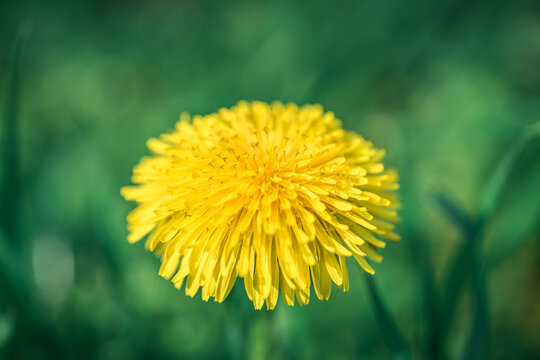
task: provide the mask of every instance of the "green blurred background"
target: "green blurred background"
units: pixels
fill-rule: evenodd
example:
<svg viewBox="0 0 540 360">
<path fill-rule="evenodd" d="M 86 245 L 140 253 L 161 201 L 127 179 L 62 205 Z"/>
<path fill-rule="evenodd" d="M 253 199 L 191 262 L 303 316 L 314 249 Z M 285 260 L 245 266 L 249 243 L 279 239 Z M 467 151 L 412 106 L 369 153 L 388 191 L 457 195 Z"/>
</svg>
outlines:
<svg viewBox="0 0 540 360">
<path fill-rule="evenodd" d="M 360 269 L 350 261 L 351 291 L 345 294 L 335 288 L 329 301 L 312 300 L 307 307 L 287 307 L 281 300 L 274 312 L 253 310 L 240 282 L 223 305 L 187 297 L 158 275 L 159 260 L 145 250 L 142 242 L 131 247 L 126 240 L 126 215 L 134 206 L 120 198 L 119 188 L 130 183 L 131 167 L 147 152 L 144 141 L 172 127 L 182 111 L 202 115 L 234 104 L 240 99 L 322 104 L 337 114 L 347 129 L 354 130 L 388 151 L 387 164 L 400 170 L 403 222 L 399 229 L 404 240 L 383 250 L 384 262 L 376 265 L 375 283 L 388 312 L 394 319 L 414 359 L 449 358 L 540 359 L 540 142 L 530 126 L 540 120 L 540 1 L 387 0 L 333 1 L 211 1 L 1 0 L 0 7 L 1 160 L 0 165 L 0 359 L 136 359 L 159 358 L 385 359 L 395 357 L 391 326 L 382 322 Z"/>
</svg>

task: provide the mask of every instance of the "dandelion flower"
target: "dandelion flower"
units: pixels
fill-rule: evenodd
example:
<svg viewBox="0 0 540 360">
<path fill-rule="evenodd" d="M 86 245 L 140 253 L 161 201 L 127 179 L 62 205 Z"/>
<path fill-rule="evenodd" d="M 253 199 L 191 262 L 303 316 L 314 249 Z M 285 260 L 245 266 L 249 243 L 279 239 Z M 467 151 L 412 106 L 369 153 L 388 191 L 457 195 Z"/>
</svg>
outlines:
<svg viewBox="0 0 540 360">
<path fill-rule="evenodd" d="M 147 248 L 161 256 L 160 275 L 171 280 L 178 289 L 185 283 L 185 293 L 193 297 L 201 287 L 202 299 L 206 301 L 212 297 L 219 303 L 226 298 L 238 278 L 242 278 L 249 298 L 259 310 L 265 302 L 268 309 L 276 307 L 279 289 L 286 304 L 294 305 L 295 295 L 301 305 L 309 303 L 311 283 L 318 299 L 329 299 L 333 282 L 345 291 L 349 288 L 346 258 L 353 257 L 366 272 L 375 273 L 366 258 L 377 262 L 383 260 L 376 249 L 385 247 L 387 240 L 396 241 L 400 238 L 393 232 L 398 206 L 396 193 L 398 176 L 394 170 L 385 170 L 381 161 L 386 153 L 354 133 L 344 131 L 332 112 L 324 112 L 320 105 L 297 106 L 292 104 L 253 102 L 240 102 L 231 109 L 223 108 L 211 115 L 190 117 L 184 114 L 173 130 L 146 143 L 153 156 L 144 158 L 134 167 L 132 180 L 136 185 L 122 188 L 122 195 L 128 200 L 135 200 L 139 206 L 128 215 L 129 242 L 134 243 L 147 236 Z"/>
</svg>

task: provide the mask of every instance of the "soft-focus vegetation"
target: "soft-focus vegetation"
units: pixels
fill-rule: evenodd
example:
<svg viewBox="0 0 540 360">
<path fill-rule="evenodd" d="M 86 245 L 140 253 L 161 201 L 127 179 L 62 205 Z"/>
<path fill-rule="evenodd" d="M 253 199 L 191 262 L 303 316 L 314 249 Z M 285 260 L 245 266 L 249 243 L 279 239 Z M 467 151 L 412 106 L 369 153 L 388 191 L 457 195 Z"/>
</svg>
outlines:
<svg viewBox="0 0 540 360">
<path fill-rule="evenodd" d="M 540 358 L 540 139 L 540 4 L 536 1 L 389 0 L 325 1 L 201 1 L 5 0 L 0 3 L 0 327 L 0 359 L 241 358 L 305 359 L 390 358 L 410 350 L 413 358 Z M 351 292 L 335 291 L 328 302 L 312 301 L 307 307 L 288 307 L 280 300 L 274 312 L 254 311 L 240 283 L 223 305 L 185 296 L 157 274 L 159 260 L 144 250 L 144 244 L 128 245 L 125 216 L 133 206 L 121 199 L 119 188 L 130 183 L 131 167 L 146 153 L 145 141 L 173 126 L 182 111 L 203 115 L 243 99 L 322 104 L 341 118 L 345 128 L 354 130 L 388 151 L 387 163 L 401 172 L 402 224 L 399 229 L 404 240 L 383 250 L 384 263 L 374 265 L 377 273 L 367 285 L 359 266 L 350 266 Z"/>
</svg>

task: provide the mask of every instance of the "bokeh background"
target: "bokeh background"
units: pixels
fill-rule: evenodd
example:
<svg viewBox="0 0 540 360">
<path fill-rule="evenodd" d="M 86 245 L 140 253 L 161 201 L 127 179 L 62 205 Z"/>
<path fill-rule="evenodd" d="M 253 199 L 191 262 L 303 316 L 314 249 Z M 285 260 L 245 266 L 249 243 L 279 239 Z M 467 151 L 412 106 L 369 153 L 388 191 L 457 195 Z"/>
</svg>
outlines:
<svg viewBox="0 0 540 360">
<path fill-rule="evenodd" d="M 540 144 L 537 137 L 540 108 L 540 1 L 387 0 L 328 1 L 258 1 L 86 0 L 1 0 L 0 5 L 0 145 L 0 359 L 185 359 L 265 359 L 382 359 L 396 357 L 392 323 L 397 326 L 413 359 L 508 358 L 540 358 Z M 121 199 L 119 188 L 130 183 L 131 167 L 147 152 L 144 141 L 172 127 L 182 111 L 204 115 L 242 99 L 322 104 L 337 114 L 347 129 L 354 130 L 388 151 L 387 164 L 401 172 L 402 220 L 399 230 L 404 240 L 383 250 L 384 262 L 376 265 L 375 284 L 391 322 L 382 321 L 360 268 L 350 263 L 351 289 L 347 294 L 335 289 L 329 301 L 312 300 L 307 307 L 287 307 L 281 300 L 274 312 L 253 310 L 240 281 L 224 305 L 187 297 L 158 275 L 159 260 L 145 251 L 143 242 L 132 246 L 126 242 L 126 214 L 135 206 Z"/>
</svg>

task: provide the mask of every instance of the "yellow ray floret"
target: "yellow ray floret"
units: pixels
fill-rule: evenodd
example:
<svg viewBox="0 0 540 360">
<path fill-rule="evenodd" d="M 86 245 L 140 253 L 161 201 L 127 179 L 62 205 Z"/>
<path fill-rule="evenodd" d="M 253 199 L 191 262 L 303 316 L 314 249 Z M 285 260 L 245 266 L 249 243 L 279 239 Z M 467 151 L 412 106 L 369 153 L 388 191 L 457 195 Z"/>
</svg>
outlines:
<svg viewBox="0 0 540 360">
<path fill-rule="evenodd" d="M 326 112 L 318 105 L 297 106 L 293 104 L 251 102 L 241 102 L 231 109 L 220 109 L 218 113 L 190 118 L 184 114 L 173 130 L 147 142 L 153 156 L 142 159 L 134 169 L 132 180 L 136 185 L 122 188 L 122 195 L 128 200 L 136 201 L 139 206 L 128 215 L 129 242 L 136 242 L 148 235 L 147 247 L 161 256 L 160 275 L 171 280 L 178 289 L 184 284 L 187 295 L 194 296 L 200 287 L 204 301 L 212 297 L 220 303 L 226 298 L 238 277 L 243 278 L 247 295 L 258 310 L 265 304 L 270 310 L 276 306 L 279 288 L 286 303 L 293 306 L 295 295 L 301 305 L 309 303 L 311 283 L 318 299 L 329 299 L 332 281 L 347 292 L 349 285 L 345 259 L 353 256 L 366 272 L 375 272 L 366 260 L 382 261 L 377 249 L 386 246 L 385 240 L 396 241 L 400 238 L 393 232 L 398 206 L 396 193 L 398 176 L 394 170 L 385 170 L 381 161 L 385 153 L 354 133 L 344 131 L 332 112 Z"/>
</svg>

